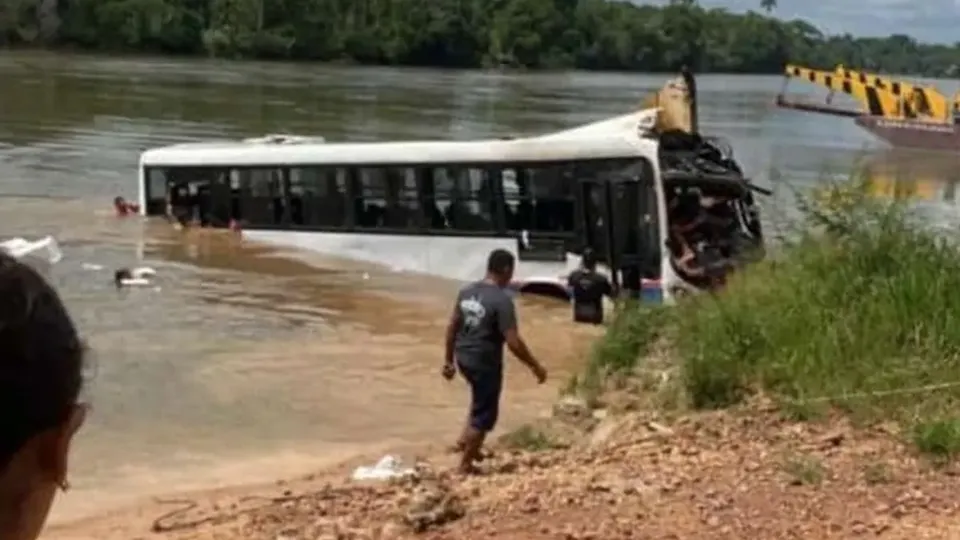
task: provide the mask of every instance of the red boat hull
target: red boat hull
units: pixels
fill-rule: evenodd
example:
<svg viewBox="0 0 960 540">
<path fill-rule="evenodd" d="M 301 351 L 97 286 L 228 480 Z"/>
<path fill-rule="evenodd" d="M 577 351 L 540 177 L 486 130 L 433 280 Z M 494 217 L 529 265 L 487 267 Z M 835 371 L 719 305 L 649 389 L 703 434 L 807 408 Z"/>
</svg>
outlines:
<svg viewBox="0 0 960 540">
<path fill-rule="evenodd" d="M 896 148 L 948 151 L 960 150 L 960 126 L 949 123 L 937 123 L 914 120 L 894 120 L 866 114 L 862 112 L 800 101 L 787 100 L 780 94 L 775 102 L 778 107 L 806 112 L 842 117 L 854 118 L 856 124 Z"/>
<path fill-rule="evenodd" d="M 861 115 L 855 119 L 855 123 L 896 148 L 910 148 L 932 150 L 960 150 L 960 128 L 954 124 L 944 124 L 910 120 L 897 120 L 885 119 L 873 116 Z"/>
</svg>

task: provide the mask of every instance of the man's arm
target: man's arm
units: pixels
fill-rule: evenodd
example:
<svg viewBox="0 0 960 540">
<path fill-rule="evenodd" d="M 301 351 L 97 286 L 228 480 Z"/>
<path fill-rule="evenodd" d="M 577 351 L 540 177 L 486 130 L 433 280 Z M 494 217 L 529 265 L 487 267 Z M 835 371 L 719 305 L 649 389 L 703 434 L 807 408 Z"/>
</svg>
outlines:
<svg viewBox="0 0 960 540">
<path fill-rule="evenodd" d="M 532 370 L 542 370 L 542 368 L 530 352 L 527 346 L 519 333 L 515 307 L 512 300 L 508 297 L 504 297 L 503 301 L 498 304 L 497 312 L 499 329 L 504 338 L 509 349 L 519 360 Z"/>
<path fill-rule="evenodd" d="M 608 298 L 615 299 L 618 295 L 617 288 L 607 276 L 602 276 L 604 280 L 604 293 Z"/>
<path fill-rule="evenodd" d="M 444 361 L 446 366 L 453 365 L 454 359 L 454 348 L 456 336 L 462 322 L 462 318 L 459 307 L 459 296 L 452 312 L 447 326 L 445 338 L 445 350 Z"/>
</svg>

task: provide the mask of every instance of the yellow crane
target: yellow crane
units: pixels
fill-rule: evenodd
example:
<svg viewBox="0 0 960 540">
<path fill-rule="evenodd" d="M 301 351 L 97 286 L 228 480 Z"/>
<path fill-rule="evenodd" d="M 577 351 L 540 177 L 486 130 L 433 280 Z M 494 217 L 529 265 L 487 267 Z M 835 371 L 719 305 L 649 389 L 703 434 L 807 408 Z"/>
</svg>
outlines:
<svg viewBox="0 0 960 540">
<path fill-rule="evenodd" d="M 882 75 L 853 70 L 846 68 L 842 65 L 838 65 L 835 70 L 836 74 L 847 80 L 852 80 L 887 91 L 903 102 L 902 108 L 907 117 L 914 117 L 918 119 L 944 123 L 952 123 L 954 112 L 960 108 L 960 93 L 955 94 L 952 103 L 933 86 L 921 85 L 898 80 Z"/>
<path fill-rule="evenodd" d="M 848 95 L 862 104 L 865 114 L 889 118 L 904 118 L 902 107 L 902 101 L 893 94 L 876 86 L 865 83 L 853 78 L 848 78 L 833 71 L 817 70 L 795 65 L 786 65 L 785 74 L 788 80 L 792 78 L 801 79 L 816 85 L 827 88 L 832 93 L 828 98 L 828 104 L 833 92 L 841 92 Z M 841 110 L 817 111 L 817 106 L 805 105 L 806 109 L 815 112 L 828 112 L 841 113 Z M 781 105 L 785 104 L 782 93 L 777 99 Z"/>
<path fill-rule="evenodd" d="M 777 95 L 776 105 L 782 108 L 828 115 L 852 118 L 855 124 L 896 148 L 914 148 L 955 153 L 960 150 L 960 92 L 950 101 L 934 87 L 900 81 L 881 75 L 851 70 L 839 65 L 832 70 L 819 70 L 791 64 L 785 67 L 784 89 Z M 791 79 L 800 79 L 829 90 L 826 104 L 785 97 L 786 87 Z M 848 95 L 860 104 L 860 108 L 831 106 L 831 98 L 838 92 Z"/>
</svg>

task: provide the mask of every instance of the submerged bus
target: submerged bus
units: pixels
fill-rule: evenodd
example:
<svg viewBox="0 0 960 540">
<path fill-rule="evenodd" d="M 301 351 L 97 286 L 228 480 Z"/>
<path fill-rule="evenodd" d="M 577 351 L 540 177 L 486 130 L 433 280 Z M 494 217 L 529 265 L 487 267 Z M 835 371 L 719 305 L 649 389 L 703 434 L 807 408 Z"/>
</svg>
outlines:
<svg viewBox="0 0 960 540">
<path fill-rule="evenodd" d="M 478 279 L 484 274 L 486 257 L 493 248 L 507 249 L 519 258 L 515 286 L 522 292 L 568 297 L 564 276 L 579 264 L 579 254 L 590 247 L 616 282 L 652 301 L 670 302 L 675 296 L 707 287 L 694 276 L 686 275 L 671 241 L 672 212 L 680 199 L 694 197 L 719 199 L 736 222 L 722 234 L 736 235 L 738 250 L 762 248 L 763 238 L 752 184 L 744 177 L 728 149 L 702 140 L 694 146 L 670 143 L 654 132 L 657 110 L 649 109 L 563 132 L 537 137 L 456 142 L 440 141 L 333 143 L 321 139 L 278 136 L 240 141 L 189 143 L 148 150 L 140 159 L 140 210 L 149 217 L 168 214 L 173 192 L 186 193 L 190 217 L 203 226 L 225 228 L 239 223 L 243 238 L 458 280 Z M 712 159 L 705 158 L 704 145 L 708 145 Z"/>
</svg>

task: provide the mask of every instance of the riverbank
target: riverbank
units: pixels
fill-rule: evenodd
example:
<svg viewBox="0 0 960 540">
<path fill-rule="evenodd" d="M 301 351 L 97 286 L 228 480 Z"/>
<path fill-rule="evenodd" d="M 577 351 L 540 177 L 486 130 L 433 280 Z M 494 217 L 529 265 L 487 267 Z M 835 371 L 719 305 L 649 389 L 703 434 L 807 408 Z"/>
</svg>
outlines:
<svg viewBox="0 0 960 540">
<path fill-rule="evenodd" d="M 378 459 L 354 460 L 300 479 L 179 497 L 50 530 L 52 539 L 161 537 L 168 540 L 390 538 L 454 539 L 488 537 L 598 540 L 636 537 L 713 539 L 768 538 L 840 539 L 868 536 L 901 539 L 947 538 L 960 521 L 960 503 L 953 495 L 960 441 L 956 409 L 960 334 L 949 324 L 960 316 L 960 252 L 916 223 L 901 205 L 870 200 L 862 185 L 829 186 L 803 203 L 807 219 L 771 260 L 747 270 L 720 295 L 688 298 L 670 310 L 623 309 L 593 350 L 584 376 L 573 379 L 551 414 L 500 437 L 480 476 L 464 478 L 454 473 L 454 458 L 433 447 L 405 447 L 397 452 L 418 467 L 415 477 L 389 482 L 358 483 L 347 480 L 352 466 Z"/>
<path fill-rule="evenodd" d="M 955 468 L 935 468 L 884 427 L 858 428 L 839 415 L 816 423 L 799 423 L 784 418 L 773 403 L 756 402 L 733 411 L 706 413 L 670 418 L 650 412 L 627 412 L 593 420 L 591 429 L 564 436 L 543 428 L 527 428 L 501 440 L 481 477 L 463 478 L 454 473 L 453 458 L 434 453 L 415 480 L 362 484 L 345 480 L 358 459 L 303 478 L 262 485 L 174 496 L 98 518 L 53 528 L 43 537 L 53 540 L 160 538 L 167 540 L 391 538 L 463 539 L 485 537 L 600 540 L 638 537 L 711 539 L 782 538 L 836 539 L 880 535 L 894 539 L 949 538 L 947 531 L 960 524 L 960 502 L 953 496 Z M 566 399 L 551 426 L 583 427 L 582 404 Z M 416 455 L 410 448 L 399 451 L 406 456 Z"/>
</svg>

